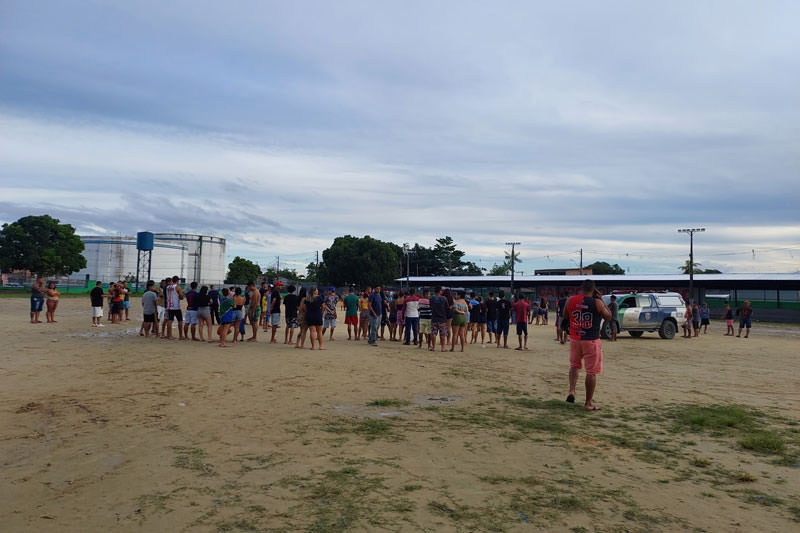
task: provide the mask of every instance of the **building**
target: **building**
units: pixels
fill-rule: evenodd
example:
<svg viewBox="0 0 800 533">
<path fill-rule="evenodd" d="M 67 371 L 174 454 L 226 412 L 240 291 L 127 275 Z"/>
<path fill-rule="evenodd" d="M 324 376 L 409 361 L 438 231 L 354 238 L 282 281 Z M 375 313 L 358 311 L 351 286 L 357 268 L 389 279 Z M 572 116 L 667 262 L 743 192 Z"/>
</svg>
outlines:
<svg viewBox="0 0 800 533">
<path fill-rule="evenodd" d="M 534 274 L 538 276 L 547 275 L 554 276 L 552 275 L 570 276 L 581 275 L 586 276 L 594 274 L 592 268 L 565 268 L 563 269 L 539 269 L 534 271 Z"/>
<path fill-rule="evenodd" d="M 155 233 L 151 262 L 151 279 L 158 280 L 176 275 L 187 282 L 196 281 L 202 284 L 222 284 L 226 271 L 225 252 L 226 242 L 224 238 L 210 236 L 189 234 Z M 138 252 L 136 245 L 136 236 L 80 236 L 85 246 L 83 254 L 87 262 L 87 267 L 69 276 L 70 281 L 86 280 L 107 282 L 125 279 L 134 279 L 136 276 Z"/>
<path fill-rule="evenodd" d="M 720 308 L 727 299 L 735 308 L 748 299 L 757 311 L 756 317 L 762 320 L 800 322 L 800 273 L 790 274 L 695 274 L 693 284 L 694 299 L 708 302 L 712 308 Z M 535 298 L 548 298 L 551 302 L 564 294 L 573 295 L 581 282 L 589 276 L 603 293 L 630 292 L 671 291 L 681 293 L 685 301 L 689 299 L 689 274 L 635 275 L 585 275 L 551 275 L 515 276 L 514 289 Z M 480 294 L 499 289 L 510 290 L 510 276 L 465 276 L 413 277 L 408 279 L 412 286 L 425 287 L 441 286 L 473 290 Z M 398 278 L 398 282 L 405 283 L 406 278 Z"/>
</svg>

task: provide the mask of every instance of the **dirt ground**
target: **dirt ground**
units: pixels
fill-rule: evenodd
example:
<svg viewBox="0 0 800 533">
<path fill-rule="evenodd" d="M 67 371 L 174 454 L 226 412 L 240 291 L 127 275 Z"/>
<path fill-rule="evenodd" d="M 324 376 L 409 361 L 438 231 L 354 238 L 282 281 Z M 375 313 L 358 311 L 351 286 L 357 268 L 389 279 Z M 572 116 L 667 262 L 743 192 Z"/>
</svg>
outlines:
<svg viewBox="0 0 800 533">
<path fill-rule="evenodd" d="M 2 486 L 0 531 L 299 531 L 377 530 L 398 531 L 800 531 L 800 329 L 795 326 L 755 326 L 750 340 L 725 337 L 719 320 L 699 339 L 662 341 L 656 334 L 604 343 L 605 369 L 595 398 L 602 409 L 593 413 L 565 403 L 569 348 L 554 341 L 554 327 L 532 326 L 528 352 L 470 345 L 465 353 L 429 353 L 386 341 L 377 349 L 349 341 L 342 327 L 325 351 L 298 350 L 261 341 L 225 349 L 209 344 L 139 338 L 140 302 L 133 301 L 135 322 L 91 329 L 88 299 L 62 299 L 56 324 L 28 324 L 26 299 L 0 299 L 0 447 Z"/>
</svg>

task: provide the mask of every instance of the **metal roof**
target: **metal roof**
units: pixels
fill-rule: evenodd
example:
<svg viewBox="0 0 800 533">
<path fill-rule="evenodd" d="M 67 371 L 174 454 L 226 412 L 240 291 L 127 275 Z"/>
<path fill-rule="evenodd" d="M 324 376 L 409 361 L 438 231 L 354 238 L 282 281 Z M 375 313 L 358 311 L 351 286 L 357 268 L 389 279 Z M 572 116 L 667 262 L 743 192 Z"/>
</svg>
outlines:
<svg viewBox="0 0 800 533">
<path fill-rule="evenodd" d="M 518 288 L 543 285 L 576 285 L 589 278 L 600 286 L 629 286 L 642 285 L 688 287 L 689 274 L 642 274 L 636 275 L 531 275 L 515 276 L 514 283 Z M 800 273 L 735 273 L 733 274 L 694 274 L 694 284 L 699 287 L 712 288 L 731 287 L 765 289 L 800 290 Z M 413 276 L 398 278 L 394 281 L 403 282 L 408 279 L 410 283 L 428 286 L 436 285 L 486 287 L 510 285 L 510 276 Z"/>
</svg>

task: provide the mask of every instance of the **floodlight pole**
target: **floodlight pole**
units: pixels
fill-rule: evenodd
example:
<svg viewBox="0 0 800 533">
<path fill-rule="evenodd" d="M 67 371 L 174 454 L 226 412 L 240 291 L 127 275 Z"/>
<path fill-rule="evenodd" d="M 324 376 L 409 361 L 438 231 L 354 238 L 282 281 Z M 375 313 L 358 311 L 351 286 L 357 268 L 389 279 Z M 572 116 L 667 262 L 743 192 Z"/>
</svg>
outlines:
<svg viewBox="0 0 800 533">
<path fill-rule="evenodd" d="M 676 230 L 680 233 L 688 233 L 690 236 L 690 249 L 689 272 L 689 299 L 691 303 L 694 300 L 693 285 L 694 264 L 693 259 L 693 234 L 696 232 L 704 232 L 707 230 L 704 228 L 685 228 Z"/>
<path fill-rule="evenodd" d="M 507 246 L 511 246 L 511 270 L 510 291 L 513 296 L 514 294 L 514 275 L 515 271 L 514 266 L 515 259 L 514 255 L 515 246 L 522 244 L 519 242 L 506 242 L 505 245 Z"/>
</svg>

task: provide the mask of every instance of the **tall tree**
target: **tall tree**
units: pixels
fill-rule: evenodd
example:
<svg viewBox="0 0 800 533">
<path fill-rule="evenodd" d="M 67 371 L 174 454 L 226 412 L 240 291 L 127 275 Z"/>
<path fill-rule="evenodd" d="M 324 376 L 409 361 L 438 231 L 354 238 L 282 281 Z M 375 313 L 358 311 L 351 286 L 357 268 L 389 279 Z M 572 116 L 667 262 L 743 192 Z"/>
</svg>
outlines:
<svg viewBox="0 0 800 533">
<path fill-rule="evenodd" d="M 604 275 L 620 275 L 625 274 L 625 270 L 617 264 L 611 265 L 607 262 L 603 261 L 598 261 L 586 266 L 587 269 L 591 269 L 593 274 Z"/>
<path fill-rule="evenodd" d="M 322 252 L 328 280 L 335 285 L 355 285 L 360 286 L 382 284 L 390 282 L 400 276 L 400 258 L 396 250 L 400 248 L 393 244 L 381 241 L 368 236 L 360 238 L 349 235 L 337 237 L 329 248 Z"/>
<path fill-rule="evenodd" d="M 41 276 L 58 275 L 67 275 L 80 270 L 86 266 L 86 260 L 82 253 L 85 246 L 70 224 L 60 224 L 59 220 L 46 215 L 24 217 L 10 224 L 4 224 L 0 233 L 0 270 L 29 270 Z"/>
<path fill-rule="evenodd" d="M 457 248 L 456 244 L 450 236 L 436 239 L 436 243 L 433 248 L 433 253 L 441 273 L 438 275 L 482 275 L 483 270 L 474 263 L 462 261 L 465 253 Z"/>
<path fill-rule="evenodd" d="M 263 276 L 269 281 L 275 280 L 279 278 L 283 278 L 295 283 L 299 278 L 298 272 L 294 269 L 283 268 L 277 271 L 275 267 L 269 267 L 265 272 L 264 270 Z"/>
<path fill-rule="evenodd" d="M 261 269 L 258 264 L 247 259 L 236 256 L 228 266 L 228 271 L 225 283 L 242 284 L 252 281 L 256 281 L 261 275 Z"/>
<path fill-rule="evenodd" d="M 695 262 L 692 265 L 694 274 L 714 274 L 723 273 L 717 269 L 706 269 L 700 268 L 701 263 Z M 684 263 L 679 269 L 682 273 L 686 274 L 690 274 L 690 260 L 687 259 Z"/>
</svg>

